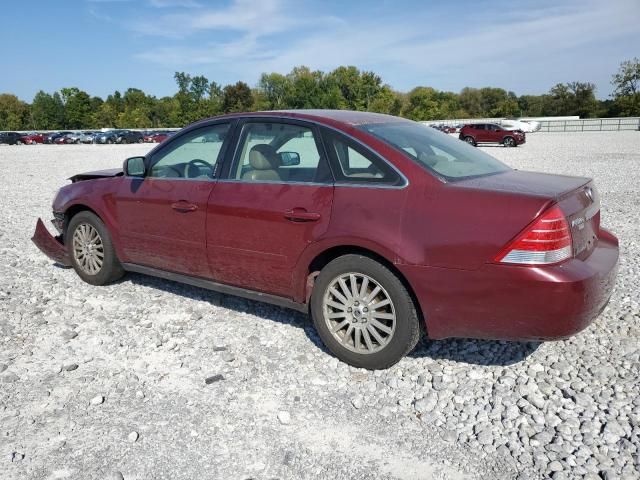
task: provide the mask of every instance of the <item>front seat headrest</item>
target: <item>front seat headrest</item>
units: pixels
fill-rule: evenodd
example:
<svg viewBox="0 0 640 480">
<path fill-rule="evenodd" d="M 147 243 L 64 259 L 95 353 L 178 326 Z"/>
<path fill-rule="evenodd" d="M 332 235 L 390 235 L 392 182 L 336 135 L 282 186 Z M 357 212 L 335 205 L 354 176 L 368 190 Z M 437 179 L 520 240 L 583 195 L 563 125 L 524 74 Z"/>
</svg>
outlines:
<svg viewBox="0 0 640 480">
<path fill-rule="evenodd" d="M 256 170 L 275 170 L 281 166 L 280 158 L 275 149 L 275 148 L 267 144 L 259 144 L 252 147 L 249 153 L 249 162 L 252 168 Z"/>
</svg>

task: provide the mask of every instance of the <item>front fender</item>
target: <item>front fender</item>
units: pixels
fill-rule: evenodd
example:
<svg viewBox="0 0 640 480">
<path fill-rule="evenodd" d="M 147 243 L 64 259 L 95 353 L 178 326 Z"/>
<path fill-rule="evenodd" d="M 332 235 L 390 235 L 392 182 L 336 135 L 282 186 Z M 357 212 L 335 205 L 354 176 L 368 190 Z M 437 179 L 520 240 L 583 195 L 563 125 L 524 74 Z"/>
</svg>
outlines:
<svg viewBox="0 0 640 480">
<path fill-rule="evenodd" d="M 53 211 L 64 213 L 66 218 L 72 212 L 80 210 L 91 210 L 101 219 L 109 231 L 113 245 L 118 256 L 123 262 L 127 259 L 122 256 L 121 240 L 119 233 L 119 225 L 116 212 L 115 196 L 121 177 L 105 178 L 83 181 L 68 185 L 60 189 L 53 203 Z"/>
</svg>

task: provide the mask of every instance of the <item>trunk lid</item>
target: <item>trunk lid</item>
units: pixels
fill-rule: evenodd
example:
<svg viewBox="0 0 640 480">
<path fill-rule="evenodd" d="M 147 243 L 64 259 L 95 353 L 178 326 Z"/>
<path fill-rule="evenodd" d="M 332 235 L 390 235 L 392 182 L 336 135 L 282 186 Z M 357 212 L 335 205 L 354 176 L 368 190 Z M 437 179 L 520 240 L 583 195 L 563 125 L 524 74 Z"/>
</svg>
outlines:
<svg viewBox="0 0 640 480">
<path fill-rule="evenodd" d="M 583 260 L 588 257 L 596 246 L 600 227 L 600 198 L 592 180 L 586 184 L 563 195 L 558 199 L 558 203 L 565 215 L 569 224 L 572 236 L 573 256 Z"/>
<path fill-rule="evenodd" d="M 548 202 L 557 202 L 566 217 L 570 227 L 572 239 L 573 257 L 580 259 L 586 259 L 591 253 L 597 244 L 600 225 L 600 198 L 592 180 L 588 178 L 512 170 L 503 173 L 466 180 L 454 183 L 459 187 L 521 194 L 531 197 L 536 197 Z"/>
</svg>

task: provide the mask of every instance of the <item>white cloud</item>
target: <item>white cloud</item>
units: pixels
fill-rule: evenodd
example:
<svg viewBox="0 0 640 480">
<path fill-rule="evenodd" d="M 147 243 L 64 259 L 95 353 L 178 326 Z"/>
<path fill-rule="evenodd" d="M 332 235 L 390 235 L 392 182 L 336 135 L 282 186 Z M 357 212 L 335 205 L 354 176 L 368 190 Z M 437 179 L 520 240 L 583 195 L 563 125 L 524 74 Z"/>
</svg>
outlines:
<svg viewBox="0 0 640 480">
<path fill-rule="evenodd" d="M 340 20 L 330 16 L 303 16 L 298 5 L 286 0 L 234 0 L 228 7 L 217 9 L 201 8 L 196 16 L 190 13 L 163 15 L 131 25 L 140 34 L 187 39 L 170 45 L 161 45 L 136 57 L 166 66 L 211 65 L 227 64 L 229 70 L 243 74 L 246 80 L 253 81 L 264 71 L 287 72 L 297 64 L 325 70 L 348 64 L 374 69 L 385 78 L 418 77 L 440 77 L 447 72 L 468 76 L 466 84 L 473 84 L 475 71 L 480 77 L 494 69 L 507 77 L 519 71 L 545 79 L 555 72 L 532 71 L 532 65 L 548 64 L 571 72 L 571 65 L 558 65 L 557 59 L 579 49 L 584 57 L 574 59 L 583 65 L 589 62 L 589 46 L 612 42 L 639 33 L 640 4 L 634 0 L 607 2 L 572 0 L 563 4 L 511 9 L 500 15 L 486 11 L 471 12 L 469 18 L 448 18 L 446 33 L 441 20 L 426 10 L 373 20 L 364 15 L 354 18 Z M 222 34 L 232 39 L 196 47 L 189 45 L 188 36 L 199 32 L 210 32 L 218 36 Z M 172 0 L 154 0 L 158 2 L 168 2 Z"/>
</svg>

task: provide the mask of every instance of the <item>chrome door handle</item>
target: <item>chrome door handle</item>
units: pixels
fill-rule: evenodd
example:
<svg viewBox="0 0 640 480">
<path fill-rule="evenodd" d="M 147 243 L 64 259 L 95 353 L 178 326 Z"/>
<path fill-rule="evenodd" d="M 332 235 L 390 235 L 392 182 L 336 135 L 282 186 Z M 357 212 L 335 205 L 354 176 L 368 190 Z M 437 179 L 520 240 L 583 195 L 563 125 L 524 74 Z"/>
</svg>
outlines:
<svg viewBox="0 0 640 480">
<path fill-rule="evenodd" d="M 178 201 L 180 202 L 173 203 L 171 204 L 171 208 L 181 213 L 185 213 L 192 212 L 196 211 L 198 209 L 197 205 L 189 203 L 185 201 Z"/>
<path fill-rule="evenodd" d="M 316 212 L 309 212 L 305 209 L 301 208 L 295 208 L 285 212 L 284 217 L 288 220 L 294 222 L 310 222 L 317 221 L 321 218 L 321 214 Z"/>
</svg>

